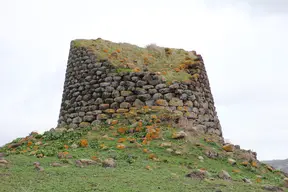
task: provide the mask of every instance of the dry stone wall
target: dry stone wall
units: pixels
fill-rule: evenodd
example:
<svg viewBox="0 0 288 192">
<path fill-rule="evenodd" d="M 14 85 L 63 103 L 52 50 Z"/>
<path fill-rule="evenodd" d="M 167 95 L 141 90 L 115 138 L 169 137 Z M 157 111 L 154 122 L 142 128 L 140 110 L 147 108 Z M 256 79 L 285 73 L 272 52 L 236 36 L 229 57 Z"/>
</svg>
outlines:
<svg viewBox="0 0 288 192">
<path fill-rule="evenodd" d="M 111 118 L 116 115 L 129 112 L 129 110 L 146 106 L 160 106 L 157 108 L 165 108 L 182 117 L 180 122 L 191 128 L 199 130 L 206 133 L 213 133 L 222 136 L 222 130 L 218 119 L 205 68 L 202 58 L 198 54 L 199 64 L 192 66 L 189 72 L 193 75 L 196 71 L 200 72 L 196 80 L 181 82 L 173 82 L 168 84 L 164 78 L 156 73 L 147 71 L 141 72 L 120 72 L 106 60 L 98 61 L 94 54 L 91 50 L 83 47 L 74 47 L 71 43 L 66 73 L 60 113 L 58 123 L 58 127 L 67 126 L 77 128 L 81 122 L 94 123 Z"/>
</svg>

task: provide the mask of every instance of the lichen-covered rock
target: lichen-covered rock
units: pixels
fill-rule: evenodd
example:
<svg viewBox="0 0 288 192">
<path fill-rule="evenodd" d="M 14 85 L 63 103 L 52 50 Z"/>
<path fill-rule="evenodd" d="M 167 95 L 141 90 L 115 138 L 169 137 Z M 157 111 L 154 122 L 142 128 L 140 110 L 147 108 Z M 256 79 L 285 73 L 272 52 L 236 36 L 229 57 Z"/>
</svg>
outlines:
<svg viewBox="0 0 288 192">
<path fill-rule="evenodd" d="M 213 159 L 217 159 L 219 156 L 219 154 L 215 151 L 211 149 L 212 150 L 207 150 L 205 151 L 205 155 L 209 158 Z"/>
<path fill-rule="evenodd" d="M 88 127 L 91 125 L 89 122 L 81 122 L 79 125 L 79 127 L 83 128 Z"/>
<path fill-rule="evenodd" d="M 158 99 L 158 101 L 157 99 L 155 103 L 160 106 L 168 106 L 168 102 L 166 100 L 162 99 Z"/>
<path fill-rule="evenodd" d="M 283 189 L 282 188 L 277 186 L 266 185 L 262 187 L 263 190 L 275 192 L 283 192 Z"/>
<path fill-rule="evenodd" d="M 77 117 L 73 118 L 73 122 L 72 120 L 73 124 L 81 123 L 82 122 L 82 118 L 80 117 Z"/>
<path fill-rule="evenodd" d="M 230 175 L 227 171 L 223 170 L 221 171 L 220 171 L 218 175 L 219 177 L 220 178 L 226 180 L 231 180 L 231 176 Z"/>
<path fill-rule="evenodd" d="M 196 169 L 198 170 L 195 170 L 190 173 L 186 175 L 186 177 L 190 177 L 194 179 L 200 179 L 202 180 L 211 176 L 209 172 L 206 170 L 200 169 Z"/>
<path fill-rule="evenodd" d="M 100 104 L 99 107 L 100 110 L 104 110 L 109 109 L 110 105 L 108 104 Z"/>
<path fill-rule="evenodd" d="M 115 109 L 107 109 L 103 111 L 106 113 L 115 113 Z"/>
<path fill-rule="evenodd" d="M 228 158 L 228 160 L 229 164 L 234 165 L 236 164 L 236 161 L 233 159 L 232 158 Z"/>
<path fill-rule="evenodd" d="M 132 92 L 130 91 L 121 91 L 121 96 L 128 96 L 132 95 Z"/>
<path fill-rule="evenodd" d="M 116 166 L 116 161 L 112 158 L 107 158 L 109 159 L 105 159 L 102 163 L 102 166 L 108 168 L 115 168 Z"/>
<path fill-rule="evenodd" d="M 244 178 L 242 179 L 245 183 L 252 184 L 251 180 L 247 178 Z"/>
<path fill-rule="evenodd" d="M 283 182 L 284 180 L 284 187 L 288 188 L 288 178 L 284 178 Z"/>
<path fill-rule="evenodd" d="M 93 160 L 89 159 L 82 159 L 78 160 L 83 164 L 81 165 L 93 165 L 97 164 L 97 162 Z"/>
<path fill-rule="evenodd" d="M 164 142 L 159 145 L 162 147 L 171 147 L 172 145 L 172 143 L 170 142 Z"/>
<path fill-rule="evenodd" d="M 183 101 L 178 98 L 173 98 L 169 101 L 169 105 L 172 106 L 183 106 Z"/>
<path fill-rule="evenodd" d="M 138 99 L 137 98 L 133 104 L 133 106 L 137 107 L 135 108 L 140 108 L 146 105 L 145 104 L 145 103 Z"/>
<path fill-rule="evenodd" d="M 172 136 L 173 139 L 182 139 L 186 137 L 187 135 L 188 134 L 183 131 L 181 131 L 179 132 L 173 133 Z"/>
<path fill-rule="evenodd" d="M 127 102 L 123 102 L 120 104 L 120 108 L 127 109 L 129 109 L 131 106 L 131 104 Z"/>
<path fill-rule="evenodd" d="M 128 109 L 124 109 L 120 108 L 119 110 L 118 108 L 116 112 L 119 113 L 125 113 L 129 111 Z"/>
<path fill-rule="evenodd" d="M 83 117 L 83 121 L 88 122 L 93 122 L 91 121 L 95 120 L 95 116 L 89 115 L 91 116 L 85 116 Z"/>
<path fill-rule="evenodd" d="M 55 127 L 55 132 L 61 132 L 59 133 L 67 131 L 67 128 L 63 127 L 57 127 L 56 129 Z"/>
<path fill-rule="evenodd" d="M 8 164 L 8 161 L 4 159 L 0 159 L 0 164 L 6 164 L 4 165 Z"/>
<path fill-rule="evenodd" d="M 234 150 L 234 145 L 232 144 L 227 144 L 222 147 L 226 152 L 233 152 Z"/>
<path fill-rule="evenodd" d="M 109 118 L 109 116 L 105 114 L 98 114 L 97 116 L 97 120 L 105 120 Z"/>
</svg>

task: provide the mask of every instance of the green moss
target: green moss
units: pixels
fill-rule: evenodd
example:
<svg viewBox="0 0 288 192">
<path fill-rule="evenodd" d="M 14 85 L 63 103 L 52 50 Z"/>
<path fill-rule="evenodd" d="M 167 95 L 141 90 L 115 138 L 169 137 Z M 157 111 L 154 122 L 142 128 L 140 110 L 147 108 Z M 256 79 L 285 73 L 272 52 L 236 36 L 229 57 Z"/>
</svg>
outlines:
<svg viewBox="0 0 288 192">
<path fill-rule="evenodd" d="M 117 73 L 126 72 L 132 72 L 133 70 L 129 68 L 117 68 L 116 71 Z"/>
<path fill-rule="evenodd" d="M 75 47 L 81 47 L 81 42 L 79 41 L 72 41 L 72 46 Z"/>
<path fill-rule="evenodd" d="M 191 52 L 186 51 L 182 49 L 166 48 L 158 46 L 154 44 L 149 45 L 144 48 L 134 45 L 126 43 L 116 43 L 98 38 L 94 40 L 76 40 L 72 41 L 72 46 L 77 47 L 84 47 L 93 52 L 99 60 L 105 59 L 109 60 L 112 65 L 120 69 L 117 71 L 126 71 L 131 72 L 127 69 L 124 68 L 129 68 L 132 70 L 137 68 L 140 72 L 145 68 L 152 72 L 163 72 L 167 74 L 164 75 L 168 82 L 173 80 L 182 81 L 190 79 L 191 75 L 188 74 L 185 69 L 185 65 L 192 63 L 198 63 L 194 60 L 198 57 Z"/>
<path fill-rule="evenodd" d="M 163 75 L 165 78 L 167 82 L 178 81 L 185 81 L 190 79 L 191 75 L 183 71 L 178 72 L 174 71 L 168 71 L 167 74 Z"/>
</svg>

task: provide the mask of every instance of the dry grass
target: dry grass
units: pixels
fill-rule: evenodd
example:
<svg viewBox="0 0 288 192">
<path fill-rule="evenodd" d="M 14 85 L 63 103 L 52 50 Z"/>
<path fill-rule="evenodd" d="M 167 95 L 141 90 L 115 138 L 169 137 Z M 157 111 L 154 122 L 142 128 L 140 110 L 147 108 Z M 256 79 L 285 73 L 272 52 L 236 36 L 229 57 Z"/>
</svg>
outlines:
<svg viewBox="0 0 288 192">
<path fill-rule="evenodd" d="M 189 80 L 191 76 L 185 70 L 185 65 L 197 63 L 195 60 L 197 57 L 193 51 L 189 52 L 182 49 L 177 49 L 160 47 L 155 44 L 148 45 L 144 48 L 134 45 L 126 43 L 116 43 L 99 38 L 95 40 L 76 40 L 72 41 L 72 45 L 76 47 L 85 47 L 96 55 L 99 60 L 103 60 L 106 59 L 110 61 L 112 65 L 118 68 L 122 71 L 122 69 L 133 69 L 136 71 L 143 71 L 145 68 L 152 72 L 157 72 L 163 76 L 164 76 L 168 83 L 174 80 L 180 81 Z"/>
</svg>

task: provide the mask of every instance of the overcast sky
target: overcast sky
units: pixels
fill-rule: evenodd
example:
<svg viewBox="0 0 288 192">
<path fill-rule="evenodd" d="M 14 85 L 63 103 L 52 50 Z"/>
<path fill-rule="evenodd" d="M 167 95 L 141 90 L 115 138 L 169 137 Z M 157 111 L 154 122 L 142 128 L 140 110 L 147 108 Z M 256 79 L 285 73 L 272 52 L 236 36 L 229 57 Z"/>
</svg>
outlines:
<svg viewBox="0 0 288 192">
<path fill-rule="evenodd" d="M 23 137 L 35 130 L 41 132 L 56 126 L 59 113 L 70 43 L 72 39 L 80 38 L 95 39 L 99 37 L 116 42 L 127 42 L 142 46 L 153 43 L 163 46 L 195 50 L 203 56 L 216 106 L 224 134 L 224 137 L 246 149 L 250 149 L 257 152 L 260 160 L 288 158 L 288 152 L 286 146 L 288 142 L 288 37 L 288 0 L 179 0 L 175 1 L 163 0 L 149 0 L 141 1 L 123 0 L 119 1 L 105 0 L 101 1 L 89 0 L 64 0 L 60 1 L 52 0 L 14 0 L 8 1 L 0 0 L 0 105 L 0 146 L 17 137 Z"/>
</svg>

